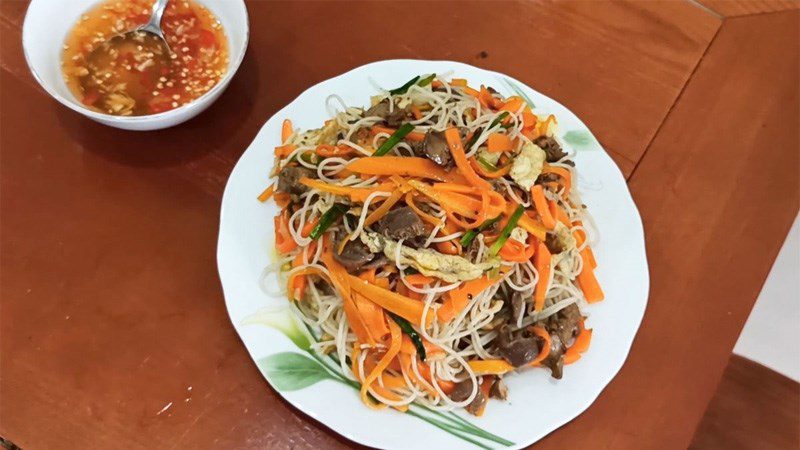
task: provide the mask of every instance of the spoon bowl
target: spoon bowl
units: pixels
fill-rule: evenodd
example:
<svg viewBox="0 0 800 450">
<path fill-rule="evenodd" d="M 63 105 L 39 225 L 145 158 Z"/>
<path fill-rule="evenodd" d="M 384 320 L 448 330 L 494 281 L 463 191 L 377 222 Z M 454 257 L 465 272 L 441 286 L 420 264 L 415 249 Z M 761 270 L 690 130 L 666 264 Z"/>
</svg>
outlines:
<svg viewBox="0 0 800 450">
<path fill-rule="evenodd" d="M 156 0 L 153 6 L 151 16 L 147 23 L 129 32 L 124 34 L 123 38 L 128 39 L 130 35 L 137 35 L 137 32 L 142 32 L 149 33 L 158 37 L 169 52 L 169 45 L 163 33 L 161 26 L 161 22 L 165 9 L 170 0 Z"/>
</svg>

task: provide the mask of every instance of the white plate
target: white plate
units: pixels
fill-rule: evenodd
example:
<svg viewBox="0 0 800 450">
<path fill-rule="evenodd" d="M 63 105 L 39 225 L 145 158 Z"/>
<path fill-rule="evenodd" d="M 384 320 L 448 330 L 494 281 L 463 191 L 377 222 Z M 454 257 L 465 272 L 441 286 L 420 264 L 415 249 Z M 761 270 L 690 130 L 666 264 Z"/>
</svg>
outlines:
<svg viewBox="0 0 800 450">
<path fill-rule="evenodd" d="M 622 367 L 645 311 L 649 282 L 642 224 L 622 174 L 583 123 L 565 107 L 508 76 L 459 63 L 443 61 L 391 60 L 369 64 L 313 86 L 268 120 L 233 170 L 225 190 L 222 205 L 218 254 L 219 272 L 230 317 L 245 346 L 272 386 L 291 404 L 347 438 L 369 446 L 396 449 L 427 449 L 522 448 L 536 441 L 586 410 Z M 596 274 L 605 292 L 605 301 L 590 306 L 587 326 L 594 329 L 591 348 L 579 361 L 565 368 L 563 380 L 551 379 L 547 370 L 531 370 L 505 377 L 511 395 L 508 402 L 491 401 L 484 416 L 479 419 L 460 412 L 435 414 L 413 407 L 423 418 L 389 409 L 374 412 L 363 405 L 354 389 L 341 382 L 308 353 L 300 349 L 306 339 L 287 311 L 285 295 L 267 295 L 258 282 L 263 269 L 272 262 L 273 248 L 273 218 L 278 210 L 272 202 L 261 204 L 255 198 L 270 182 L 268 175 L 273 163 L 273 148 L 279 144 L 282 119 L 289 118 L 301 129 L 318 128 L 328 117 L 324 101 L 329 94 L 339 94 L 348 105 L 364 106 L 375 92 L 371 80 L 383 87 L 397 87 L 417 74 L 448 73 L 453 77 L 466 78 L 472 86 L 490 85 L 506 96 L 523 93 L 534 103 L 536 112 L 553 113 L 558 119 L 560 136 L 568 150 L 576 150 L 577 186 L 599 229 L 600 237 L 594 248 L 598 265 Z M 461 417 L 487 432 L 503 438 L 492 440 L 459 431 Z M 266 287 L 277 291 L 274 280 Z"/>
</svg>

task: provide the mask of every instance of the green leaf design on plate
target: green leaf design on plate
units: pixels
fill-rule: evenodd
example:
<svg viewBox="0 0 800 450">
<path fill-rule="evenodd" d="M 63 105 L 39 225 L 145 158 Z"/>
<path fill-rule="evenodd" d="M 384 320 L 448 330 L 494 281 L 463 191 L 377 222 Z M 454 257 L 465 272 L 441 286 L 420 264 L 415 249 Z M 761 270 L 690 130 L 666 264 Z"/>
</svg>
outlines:
<svg viewBox="0 0 800 450">
<path fill-rule="evenodd" d="M 563 139 L 574 148 L 577 150 L 592 150 L 600 147 L 593 135 L 587 130 L 572 130 L 565 133 Z"/>
<path fill-rule="evenodd" d="M 325 379 L 334 379 L 330 373 L 318 362 L 304 355 L 292 352 L 280 352 L 259 360 L 258 365 L 261 370 L 269 379 L 275 388 L 280 391 L 292 391 L 305 388 Z"/>
<path fill-rule="evenodd" d="M 535 104 L 528 96 L 520 86 L 516 83 L 507 78 L 502 79 L 508 87 L 517 95 L 523 98 L 528 104 L 531 108 L 535 108 Z"/>
<path fill-rule="evenodd" d="M 310 342 L 308 336 L 301 331 L 297 324 L 296 320 L 287 307 L 270 307 L 264 308 L 245 318 L 242 322 L 243 325 L 249 325 L 254 324 L 265 325 L 281 332 L 291 340 L 299 348 L 306 351 L 310 349 Z"/>
<path fill-rule="evenodd" d="M 360 385 L 342 374 L 339 364 L 331 354 L 332 362 L 315 353 L 310 347 L 310 340 L 318 342 L 316 335 L 308 325 L 303 323 L 309 334 L 301 332 L 290 310 L 284 307 L 263 309 L 243 320 L 242 324 L 257 324 L 266 325 L 279 330 L 285 334 L 299 347 L 307 352 L 310 356 L 293 352 L 282 352 L 270 355 L 257 361 L 258 367 L 273 387 L 279 391 L 292 391 L 304 389 L 326 379 L 338 382 L 359 392 Z M 423 405 L 414 403 L 406 413 L 448 433 L 455 437 L 471 443 L 479 448 L 489 450 L 494 447 L 490 444 L 485 443 L 480 439 L 504 446 L 513 446 L 513 442 L 486 431 L 454 413 L 432 410 Z"/>
</svg>

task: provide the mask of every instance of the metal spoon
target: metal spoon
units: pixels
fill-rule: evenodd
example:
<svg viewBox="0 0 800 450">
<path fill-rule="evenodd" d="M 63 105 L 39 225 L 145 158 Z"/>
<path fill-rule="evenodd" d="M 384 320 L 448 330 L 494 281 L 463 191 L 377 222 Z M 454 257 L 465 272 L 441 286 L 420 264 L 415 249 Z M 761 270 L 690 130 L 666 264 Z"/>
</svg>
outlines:
<svg viewBox="0 0 800 450">
<path fill-rule="evenodd" d="M 111 48 L 119 46 L 126 42 L 136 43 L 138 45 L 144 45 L 149 48 L 156 46 L 166 50 L 167 56 L 172 54 L 170 47 L 163 34 L 161 23 L 162 17 L 169 0 L 156 0 L 153 6 L 151 16 L 148 22 L 131 30 L 117 34 L 93 50 L 88 59 L 93 60 L 96 56 L 107 52 Z"/>
<path fill-rule="evenodd" d="M 160 38 L 167 50 L 171 53 L 169 46 L 163 34 L 163 31 L 161 27 L 161 22 L 163 14 L 169 1 L 170 0 L 156 0 L 153 6 L 150 20 L 145 24 L 129 32 L 125 33 L 125 35 L 132 34 L 141 31 L 155 35 Z"/>
</svg>

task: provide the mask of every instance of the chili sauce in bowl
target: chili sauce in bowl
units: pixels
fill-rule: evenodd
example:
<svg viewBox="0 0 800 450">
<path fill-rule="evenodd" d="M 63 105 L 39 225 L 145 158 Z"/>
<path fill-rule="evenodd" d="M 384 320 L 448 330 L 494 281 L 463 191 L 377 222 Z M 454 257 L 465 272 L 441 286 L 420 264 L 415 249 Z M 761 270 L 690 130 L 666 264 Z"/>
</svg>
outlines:
<svg viewBox="0 0 800 450">
<path fill-rule="evenodd" d="M 128 40 L 112 39 L 149 21 L 153 0 L 109 0 L 101 3 L 81 16 L 68 34 L 62 50 L 62 70 L 65 83 L 73 95 L 86 107 L 98 112 L 119 116 L 141 116 L 161 113 L 178 108 L 197 99 L 217 85 L 227 72 L 229 61 L 228 41 L 220 21 L 205 7 L 192 0 L 172 0 L 165 10 L 161 24 L 169 49 L 164 48 L 155 36 L 141 31 Z"/>
</svg>

